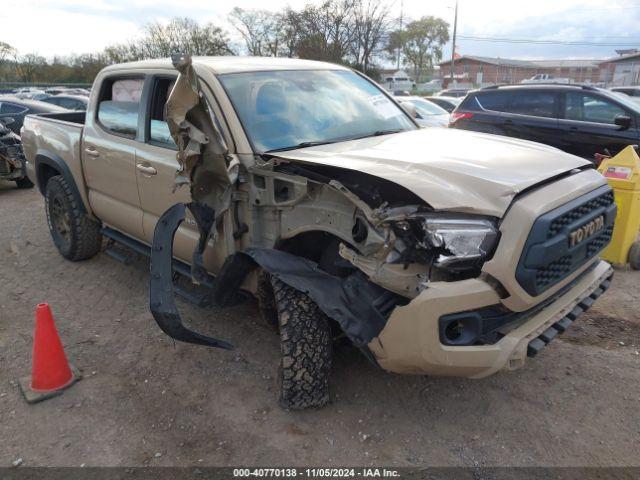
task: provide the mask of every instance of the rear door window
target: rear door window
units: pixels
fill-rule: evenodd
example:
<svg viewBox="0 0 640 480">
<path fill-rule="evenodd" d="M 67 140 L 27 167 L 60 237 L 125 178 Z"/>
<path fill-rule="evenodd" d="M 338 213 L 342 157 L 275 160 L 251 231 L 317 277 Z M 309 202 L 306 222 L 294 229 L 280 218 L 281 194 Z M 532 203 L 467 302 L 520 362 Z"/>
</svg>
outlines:
<svg viewBox="0 0 640 480">
<path fill-rule="evenodd" d="M 557 105 L 557 96 L 554 92 L 546 91 L 523 91 L 521 92 L 514 92 L 506 110 L 507 112 L 517 114 L 552 118 L 556 117 Z"/>
<path fill-rule="evenodd" d="M 620 106 L 601 97 L 580 92 L 568 92 L 566 95 L 566 102 L 564 116 L 566 119 L 580 121 L 607 124 L 615 124 L 615 117 L 622 115 L 627 115 L 626 111 Z"/>
<path fill-rule="evenodd" d="M 144 82 L 144 78 L 133 78 L 119 79 L 113 77 L 104 81 L 98 108 L 98 121 L 102 127 L 111 133 L 133 139 L 136 137 L 138 125 L 140 101 Z"/>
<path fill-rule="evenodd" d="M 166 102 L 176 79 L 172 77 L 170 78 L 155 78 L 151 98 L 150 112 L 148 128 L 149 132 L 149 143 L 176 149 L 178 149 L 170 133 L 166 119 Z"/>
<path fill-rule="evenodd" d="M 481 93 L 476 95 L 471 103 L 472 107 L 477 110 L 478 108 L 482 110 L 502 112 L 505 111 L 508 100 L 510 96 L 508 92 L 495 90 L 497 91 L 490 91 Z M 466 104 L 469 101 L 465 101 Z M 474 102 L 477 105 L 473 105 Z"/>
</svg>

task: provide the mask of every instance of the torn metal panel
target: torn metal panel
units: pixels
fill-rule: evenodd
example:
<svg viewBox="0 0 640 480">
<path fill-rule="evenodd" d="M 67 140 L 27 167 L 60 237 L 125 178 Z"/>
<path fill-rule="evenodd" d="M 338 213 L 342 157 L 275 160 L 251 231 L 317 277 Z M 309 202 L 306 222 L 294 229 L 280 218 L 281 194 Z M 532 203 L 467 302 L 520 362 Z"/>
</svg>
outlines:
<svg viewBox="0 0 640 480">
<path fill-rule="evenodd" d="M 308 295 L 328 317 L 337 321 L 343 330 L 356 346 L 363 348 L 381 332 L 394 308 L 398 305 L 406 304 L 407 300 L 369 281 L 364 274 L 358 271 L 345 278 L 338 277 L 321 270 L 315 262 L 279 250 L 255 248 L 249 248 L 245 252 L 263 269 L 286 284 Z"/>
<path fill-rule="evenodd" d="M 231 187 L 237 179 L 239 164 L 237 159 L 228 159 L 228 149 L 222 136 L 216 127 L 199 87 L 198 80 L 189 55 L 177 55 L 172 58 L 174 67 L 180 72 L 167 100 L 166 107 L 167 123 L 172 137 L 178 147 L 177 159 L 180 167 L 176 174 L 176 189 L 184 184 L 191 184 L 191 195 L 194 201 L 204 204 L 213 209 L 217 218 L 230 207 L 231 195 Z"/>
<path fill-rule="evenodd" d="M 159 219 L 154 232 L 153 244 L 150 261 L 150 310 L 161 330 L 174 339 L 184 342 L 226 349 L 234 349 L 233 345 L 225 341 L 203 335 L 186 328 L 183 324 L 175 302 L 173 280 L 172 260 L 173 256 L 173 243 L 176 230 L 184 219 L 186 206 L 180 202 L 168 209 Z"/>
<path fill-rule="evenodd" d="M 339 251 L 339 255 L 352 264 L 368 276 L 371 281 L 383 287 L 396 293 L 410 298 L 414 298 L 423 290 L 427 287 L 428 283 L 427 266 L 415 263 L 408 265 L 387 263 L 387 262 L 370 257 L 366 257 L 357 253 L 343 244 L 340 244 Z"/>
</svg>

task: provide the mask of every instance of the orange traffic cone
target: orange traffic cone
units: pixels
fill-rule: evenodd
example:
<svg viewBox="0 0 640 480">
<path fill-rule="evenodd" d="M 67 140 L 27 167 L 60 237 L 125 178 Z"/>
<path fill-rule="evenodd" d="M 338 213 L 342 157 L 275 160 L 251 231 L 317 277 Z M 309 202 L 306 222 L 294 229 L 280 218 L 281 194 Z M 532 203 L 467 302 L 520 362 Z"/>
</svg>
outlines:
<svg viewBox="0 0 640 480">
<path fill-rule="evenodd" d="M 42 303 L 37 305 L 36 312 L 36 322 L 34 336 L 32 367 L 32 376 L 21 378 L 19 383 L 24 396 L 28 403 L 35 403 L 60 394 L 65 389 L 81 378 L 79 372 L 69 364 L 55 326 L 53 316 L 48 304 Z"/>
</svg>

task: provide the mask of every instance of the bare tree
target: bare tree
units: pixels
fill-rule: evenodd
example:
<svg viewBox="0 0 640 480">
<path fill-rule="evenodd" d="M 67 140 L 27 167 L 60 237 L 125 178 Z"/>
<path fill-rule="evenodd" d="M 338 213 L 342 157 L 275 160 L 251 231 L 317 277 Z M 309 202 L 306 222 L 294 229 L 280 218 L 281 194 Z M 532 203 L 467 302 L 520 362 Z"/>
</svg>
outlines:
<svg viewBox="0 0 640 480">
<path fill-rule="evenodd" d="M 245 10 L 236 6 L 230 13 L 228 17 L 231 24 L 238 32 L 242 37 L 249 55 L 262 56 L 278 56 L 280 51 L 281 35 L 280 29 L 282 25 L 280 15 L 264 10 Z"/>
<path fill-rule="evenodd" d="M 34 53 L 30 53 L 20 56 L 16 56 L 15 63 L 16 72 L 19 79 L 23 82 L 28 83 L 36 81 L 42 72 L 42 71 L 47 65 L 46 59 L 43 57 Z"/>
<path fill-rule="evenodd" d="M 300 12 L 299 18 L 302 28 L 298 55 L 303 58 L 309 58 L 330 61 L 338 63 L 343 62 L 350 51 L 351 44 L 354 37 L 354 15 L 355 5 L 354 0 L 329 0 L 318 6 L 308 5 Z"/>
<path fill-rule="evenodd" d="M 139 58 L 160 58 L 167 57 L 176 52 L 188 53 L 192 55 L 227 55 L 233 53 L 229 46 L 229 41 L 223 30 L 211 23 L 201 26 L 196 21 L 186 18 L 173 18 L 168 24 L 164 25 L 158 22 L 152 23 L 145 26 L 145 36 L 138 41 L 133 43 L 128 46 L 131 56 Z"/>
<path fill-rule="evenodd" d="M 389 6 L 382 0 L 357 0 L 354 10 L 353 17 L 353 37 L 351 45 L 351 54 L 353 57 L 355 65 L 364 72 L 368 72 L 371 68 L 372 58 L 382 50 L 389 33 L 391 23 L 389 17 Z"/>
</svg>

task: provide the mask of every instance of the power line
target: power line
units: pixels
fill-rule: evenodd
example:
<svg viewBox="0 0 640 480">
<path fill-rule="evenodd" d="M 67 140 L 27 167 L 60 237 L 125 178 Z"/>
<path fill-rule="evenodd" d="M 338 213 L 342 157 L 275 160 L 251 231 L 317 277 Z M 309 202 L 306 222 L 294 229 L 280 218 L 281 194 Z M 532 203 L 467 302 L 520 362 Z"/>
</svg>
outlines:
<svg viewBox="0 0 640 480">
<path fill-rule="evenodd" d="M 640 45 L 640 39 L 633 41 L 630 40 L 629 43 L 621 42 L 606 42 L 584 41 L 564 41 L 514 38 L 489 37 L 466 35 L 458 35 L 458 39 L 473 41 L 499 43 L 522 44 L 560 45 L 587 46 L 599 46 L 622 47 L 631 47 Z"/>
</svg>

